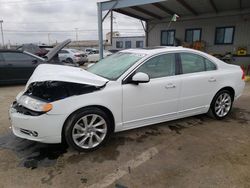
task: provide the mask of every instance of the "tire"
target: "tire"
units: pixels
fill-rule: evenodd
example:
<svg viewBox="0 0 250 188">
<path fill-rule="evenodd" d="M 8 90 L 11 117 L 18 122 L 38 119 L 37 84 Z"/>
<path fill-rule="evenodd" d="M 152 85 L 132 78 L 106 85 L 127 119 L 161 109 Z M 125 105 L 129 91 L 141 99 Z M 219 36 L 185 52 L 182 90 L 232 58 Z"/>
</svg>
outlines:
<svg viewBox="0 0 250 188">
<path fill-rule="evenodd" d="M 69 63 L 73 64 L 73 60 L 71 58 L 67 58 L 66 61 L 68 63 Z"/>
<path fill-rule="evenodd" d="M 109 138 L 111 134 L 112 130 L 112 125 L 110 120 L 108 116 L 105 112 L 98 108 L 94 107 L 88 107 L 90 108 L 85 108 L 78 111 L 77 111 L 69 117 L 65 124 L 63 135 L 68 145 L 81 152 L 90 151 L 96 150 L 98 148 L 104 144 Z"/>
<path fill-rule="evenodd" d="M 214 118 L 220 120 L 225 118 L 231 111 L 233 103 L 233 98 L 232 93 L 227 90 L 222 90 L 218 92 L 213 99 L 211 104 L 210 107 L 208 114 L 209 115 Z"/>
</svg>

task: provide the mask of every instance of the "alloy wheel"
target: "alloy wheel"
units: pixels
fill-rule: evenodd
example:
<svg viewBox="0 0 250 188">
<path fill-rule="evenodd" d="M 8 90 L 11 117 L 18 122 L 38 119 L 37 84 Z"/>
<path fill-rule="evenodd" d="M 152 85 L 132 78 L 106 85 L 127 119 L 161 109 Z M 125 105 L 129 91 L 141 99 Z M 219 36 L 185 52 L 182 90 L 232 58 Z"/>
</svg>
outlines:
<svg viewBox="0 0 250 188">
<path fill-rule="evenodd" d="M 223 94 L 219 95 L 215 103 L 215 112 L 218 117 L 222 117 L 226 116 L 229 112 L 231 108 L 232 102 L 231 96 L 227 93 L 221 93 Z"/>
<path fill-rule="evenodd" d="M 72 132 L 72 137 L 75 144 L 80 147 L 84 149 L 91 149 L 97 147 L 105 139 L 107 132 L 107 124 L 104 118 L 96 114 L 89 114 L 82 117 L 77 121 L 73 127 Z"/>
</svg>

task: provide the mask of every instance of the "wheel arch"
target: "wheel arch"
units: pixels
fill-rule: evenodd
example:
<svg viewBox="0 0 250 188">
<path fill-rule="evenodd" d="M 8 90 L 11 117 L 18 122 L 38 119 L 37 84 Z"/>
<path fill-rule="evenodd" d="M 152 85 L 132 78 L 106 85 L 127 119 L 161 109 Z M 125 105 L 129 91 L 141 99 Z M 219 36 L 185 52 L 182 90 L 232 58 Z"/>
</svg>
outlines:
<svg viewBox="0 0 250 188">
<path fill-rule="evenodd" d="M 234 91 L 233 87 L 229 86 L 226 86 L 222 88 L 217 91 L 214 95 L 210 103 L 210 107 L 211 106 L 215 97 L 220 91 L 225 90 L 229 91 L 231 94 L 231 96 L 234 102 L 235 93 L 235 89 Z"/>
<path fill-rule="evenodd" d="M 61 142 L 64 143 L 65 143 L 65 137 L 64 132 L 66 125 L 66 123 L 76 112 L 81 111 L 87 108 L 98 108 L 102 110 L 107 114 L 111 121 L 111 131 L 114 132 L 115 128 L 115 121 L 113 113 L 112 114 L 111 110 L 104 106 L 98 105 L 88 105 L 90 106 L 85 106 L 78 109 L 72 112 L 66 119 L 63 124 L 63 126 L 61 132 Z"/>
<path fill-rule="evenodd" d="M 229 86 L 225 86 L 227 87 L 224 87 L 217 91 L 213 98 L 212 98 L 208 112 L 207 112 L 210 117 L 217 119 L 222 119 L 222 116 L 221 118 L 215 115 L 214 109 L 212 109 L 213 103 L 215 103 L 216 96 L 220 93 L 218 92 L 224 91 L 228 91 L 230 93 L 232 100 L 232 104 L 231 104 L 232 106 L 235 96 L 235 89 L 234 91 L 233 87 Z"/>
<path fill-rule="evenodd" d="M 234 100 L 235 96 L 235 89 L 234 91 L 233 87 L 229 86 L 227 86 L 222 88 L 213 96 L 215 97 L 220 91 L 225 90 L 229 91 L 233 100 Z"/>
</svg>

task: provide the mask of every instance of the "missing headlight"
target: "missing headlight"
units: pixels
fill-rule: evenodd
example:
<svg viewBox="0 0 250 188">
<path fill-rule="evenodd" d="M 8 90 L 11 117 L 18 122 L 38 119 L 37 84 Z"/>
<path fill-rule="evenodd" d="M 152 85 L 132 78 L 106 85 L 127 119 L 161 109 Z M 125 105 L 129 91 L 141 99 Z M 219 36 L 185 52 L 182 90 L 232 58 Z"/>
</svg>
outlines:
<svg viewBox="0 0 250 188">
<path fill-rule="evenodd" d="M 25 93 L 26 95 L 35 97 L 46 101 L 51 102 L 63 99 L 72 96 L 76 95 L 80 95 L 96 91 L 101 89 L 103 87 L 90 86 L 92 85 L 74 83 L 57 81 L 48 81 L 44 82 L 35 82 L 30 84 L 26 92 Z"/>
</svg>

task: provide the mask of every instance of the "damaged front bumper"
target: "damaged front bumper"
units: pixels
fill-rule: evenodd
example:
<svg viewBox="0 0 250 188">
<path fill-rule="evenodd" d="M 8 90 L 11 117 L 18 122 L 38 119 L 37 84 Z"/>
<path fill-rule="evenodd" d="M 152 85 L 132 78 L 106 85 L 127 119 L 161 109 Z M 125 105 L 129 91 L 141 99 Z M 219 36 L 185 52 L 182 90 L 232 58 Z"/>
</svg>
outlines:
<svg viewBox="0 0 250 188">
<path fill-rule="evenodd" d="M 46 143 L 61 143 L 62 139 L 62 130 L 64 123 L 67 118 L 73 111 L 67 111 L 67 108 L 63 111 L 59 113 L 55 112 L 59 107 L 56 105 L 69 98 L 78 96 L 98 91 L 106 86 L 96 86 L 85 84 L 57 81 L 45 81 L 43 82 L 35 82 L 31 83 L 26 87 L 25 91 L 20 92 L 16 98 L 16 102 L 13 103 L 9 111 L 9 114 L 14 135 L 26 139 Z M 32 101 L 36 101 L 46 103 L 48 103 L 52 106 L 50 110 L 43 110 L 39 108 L 35 108 L 38 103 Z M 32 98 L 30 104 L 26 99 L 30 99 Z M 23 96 L 26 96 L 26 98 L 22 99 Z"/>
<path fill-rule="evenodd" d="M 50 115 L 46 113 L 38 116 L 26 115 L 17 111 L 12 105 L 9 111 L 10 121 L 11 121 L 12 129 L 13 134 L 17 136 L 18 137 L 26 139 L 44 143 L 61 143 L 61 135 L 62 127 L 64 122 L 62 121 L 65 119 L 64 115 Z"/>
</svg>

